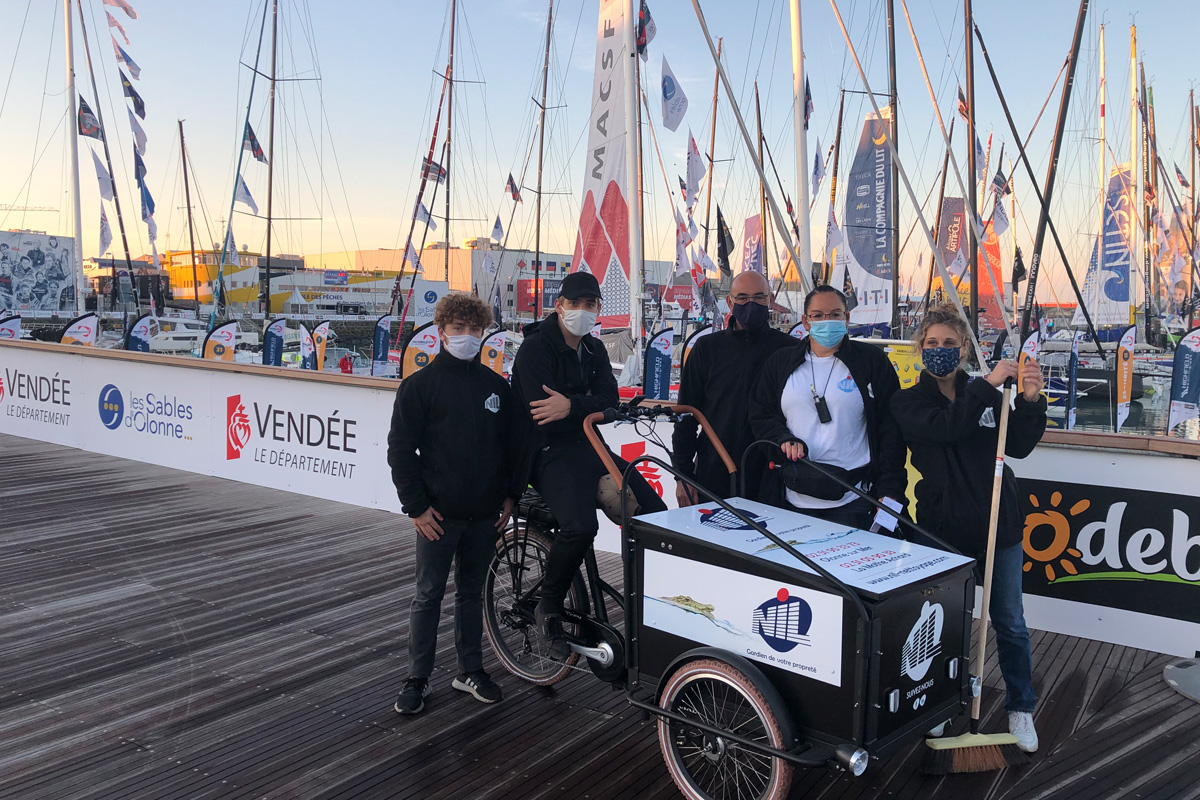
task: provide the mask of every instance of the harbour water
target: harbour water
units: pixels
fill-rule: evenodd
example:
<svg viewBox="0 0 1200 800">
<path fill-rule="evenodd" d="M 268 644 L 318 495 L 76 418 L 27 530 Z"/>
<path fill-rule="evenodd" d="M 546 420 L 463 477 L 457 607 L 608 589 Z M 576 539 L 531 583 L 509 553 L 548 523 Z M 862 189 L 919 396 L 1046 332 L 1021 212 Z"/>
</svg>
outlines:
<svg viewBox="0 0 1200 800">
<path fill-rule="evenodd" d="M 1145 382 L 1146 393 L 1142 398 L 1131 401 L 1129 415 L 1121 429 L 1121 433 L 1150 436 L 1167 436 L 1170 399 L 1170 380 L 1146 377 Z M 1107 398 L 1084 399 L 1079 402 L 1075 430 L 1112 433 L 1115 429 L 1115 405 Z M 1170 437 L 1200 442 L 1200 421 L 1193 419 L 1176 426 Z M 1048 414 L 1050 428 L 1065 428 L 1065 406 L 1060 402 L 1051 405 Z"/>
</svg>

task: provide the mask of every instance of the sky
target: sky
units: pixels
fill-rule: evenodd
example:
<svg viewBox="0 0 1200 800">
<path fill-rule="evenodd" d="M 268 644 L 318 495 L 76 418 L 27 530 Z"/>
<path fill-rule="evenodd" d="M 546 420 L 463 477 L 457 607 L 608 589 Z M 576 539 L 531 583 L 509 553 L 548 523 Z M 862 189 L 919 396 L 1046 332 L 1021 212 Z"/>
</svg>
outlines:
<svg viewBox="0 0 1200 800">
<path fill-rule="evenodd" d="M 402 246 L 409 229 L 421 158 L 427 151 L 447 53 L 450 0 L 357 0 L 341 3 L 280 0 L 274 184 L 275 252 L 306 254 Z M 130 38 L 119 43 L 142 69 L 134 85 L 146 104 L 148 184 L 156 200 L 160 250 L 187 247 L 178 119 L 184 119 L 198 246 L 219 240 L 229 212 L 256 51 L 261 74 L 270 71 L 270 16 L 258 51 L 264 0 L 207 0 L 203 3 L 130 0 L 139 18 L 107 6 Z M 498 213 L 514 246 L 533 247 L 537 107 L 546 30 L 547 0 L 458 0 L 452 132 L 452 243 L 488 234 Z M 1129 23 L 1135 20 L 1148 82 L 1153 85 L 1163 161 L 1187 168 L 1187 94 L 1200 70 L 1183 20 L 1192 13 L 1183 1 L 1126 2 L 1091 5 L 1064 139 L 1053 216 L 1080 274 L 1098 222 L 1098 25 L 1106 23 L 1108 149 L 1125 161 L 1129 152 Z M 0 50 L 0 227 L 71 233 L 62 4 L 0 0 L 6 47 Z M 649 258 L 673 258 L 672 193 L 664 181 L 683 174 L 689 128 L 704 152 L 709 146 L 714 65 L 690 2 L 659 0 L 650 4 L 658 32 L 642 75 L 663 165 L 645 136 L 646 252 Z M 543 189 L 543 251 L 571 253 L 579 210 L 599 0 L 556 0 L 551 50 Z M 755 81 L 760 89 L 764 135 L 787 193 L 795 195 L 788 9 L 785 0 L 701 1 L 711 32 L 723 38 L 723 59 L 738 102 L 753 130 Z M 975 13 L 1019 130 L 1026 135 L 1050 93 L 1068 51 L 1078 8 L 1074 3 L 1017 1 L 976 4 Z M 841 165 L 846 170 L 868 106 L 830 3 L 805 0 L 803 10 L 805 62 L 814 100 L 808 160 L 818 139 L 826 152 L 835 137 L 839 90 L 847 89 Z M 944 148 L 900 3 L 896 0 L 900 158 L 931 223 Z M 81 0 L 131 250 L 135 256 L 149 250 L 134 191 L 130 131 L 101 0 Z M 956 86 L 965 82 L 962 3 L 906 0 L 947 125 L 954 114 Z M 742 220 L 758 212 L 758 185 L 723 89 L 718 103 L 713 194 L 740 242 Z M 886 20 L 881 0 L 837 0 L 874 91 L 887 88 Z M 976 48 L 976 117 L 981 139 L 1013 156 L 1013 142 L 980 52 Z M 84 255 L 97 253 L 100 203 L 90 153 L 100 143 L 80 140 Z M 690 102 L 684 123 L 675 134 L 662 128 L 658 87 L 664 55 Z M 1044 179 L 1062 82 L 1058 83 L 1027 149 L 1039 182 Z M 1038 213 L 1028 176 L 1018 167 L 1016 240 L 1028 252 Z M 261 252 L 266 226 L 239 205 L 232 219 L 236 240 Z M 265 148 L 268 140 L 267 81 L 256 80 L 248 119 Z M 246 156 L 240 170 L 262 213 L 266 211 L 267 167 Z M 827 179 L 813 209 L 813 253 L 820 259 L 829 200 Z M 923 232 L 916 230 L 900 258 L 903 281 L 915 275 Z M 94 105 L 80 31 L 75 25 L 79 93 Z M 1049 293 L 1069 292 L 1057 256 L 1045 253 Z M 515 207 L 503 190 L 509 172 L 521 183 L 525 202 Z M 901 241 L 916 221 L 915 209 L 902 193 Z M 956 132 L 956 156 L 966 170 L 966 143 Z M 58 211 L 5 211 L 8 205 L 54 208 Z M 440 192 L 432 212 L 444 214 Z M 120 251 L 115 213 L 108 211 Z M 444 221 L 429 240 L 445 235 Z"/>
</svg>

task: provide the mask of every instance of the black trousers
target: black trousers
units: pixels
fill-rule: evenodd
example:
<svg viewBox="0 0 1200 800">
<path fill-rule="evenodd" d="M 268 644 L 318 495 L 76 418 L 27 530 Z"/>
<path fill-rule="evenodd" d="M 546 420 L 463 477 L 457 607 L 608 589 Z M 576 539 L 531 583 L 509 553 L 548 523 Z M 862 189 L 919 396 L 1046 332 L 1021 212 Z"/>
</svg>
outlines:
<svg viewBox="0 0 1200 800">
<path fill-rule="evenodd" d="M 543 612 L 560 612 L 571 583 L 598 531 L 596 496 L 599 480 L 607 472 L 599 456 L 588 442 L 584 441 L 549 445 L 536 453 L 532 485 L 543 496 L 560 525 L 548 558 L 542 588 L 540 606 Z M 630 475 L 629 482 L 642 514 L 666 510 L 665 502 L 636 470 Z M 628 463 L 610 452 L 618 468 L 623 471 Z"/>
<path fill-rule="evenodd" d="M 442 603 L 452 563 L 455 569 L 455 639 L 459 671 L 465 674 L 482 671 L 483 589 L 487 571 L 495 552 L 495 544 L 499 535 L 493 520 L 467 521 L 446 518 L 439 522 L 444 534 L 437 540 L 431 541 L 416 533 L 416 592 L 410 608 L 409 644 L 410 677 L 429 678 L 433 670 Z"/>
</svg>

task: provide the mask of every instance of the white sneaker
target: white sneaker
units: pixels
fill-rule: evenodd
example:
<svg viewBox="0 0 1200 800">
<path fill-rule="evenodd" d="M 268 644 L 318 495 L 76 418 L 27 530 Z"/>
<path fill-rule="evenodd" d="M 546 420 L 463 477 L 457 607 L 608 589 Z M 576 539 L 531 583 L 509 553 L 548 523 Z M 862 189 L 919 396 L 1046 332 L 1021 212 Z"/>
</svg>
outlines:
<svg viewBox="0 0 1200 800">
<path fill-rule="evenodd" d="M 929 730 L 926 735 L 927 738 L 940 738 L 944 735 L 948 722 L 945 721 Z"/>
<path fill-rule="evenodd" d="M 1038 737 L 1034 726 L 1033 715 L 1029 712 L 1009 712 L 1008 716 L 1010 733 L 1018 739 L 1018 747 L 1022 752 L 1033 753 L 1038 750 Z"/>
</svg>

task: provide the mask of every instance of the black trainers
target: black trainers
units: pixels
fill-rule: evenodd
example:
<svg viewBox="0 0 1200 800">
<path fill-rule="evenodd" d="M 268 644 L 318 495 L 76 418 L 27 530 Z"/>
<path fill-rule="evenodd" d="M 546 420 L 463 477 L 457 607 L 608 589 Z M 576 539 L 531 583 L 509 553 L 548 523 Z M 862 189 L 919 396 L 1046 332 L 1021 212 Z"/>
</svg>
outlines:
<svg viewBox="0 0 1200 800">
<path fill-rule="evenodd" d="M 424 707 L 424 698 L 430 694 L 429 680 L 422 678 L 411 677 L 406 681 L 393 709 L 400 714 L 409 715 L 416 714 L 422 711 Z"/>
<path fill-rule="evenodd" d="M 501 689 L 484 670 L 469 674 L 461 674 L 452 681 L 452 688 L 471 694 L 482 703 L 491 704 L 499 701 L 504 697 Z"/>
<path fill-rule="evenodd" d="M 539 607 L 536 613 L 536 618 L 542 634 L 547 640 L 547 656 L 554 661 L 564 662 L 571 654 L 570 646 L 562 627 L 562 614 L 553 612 L 546 613 Z"/>
</svg>

